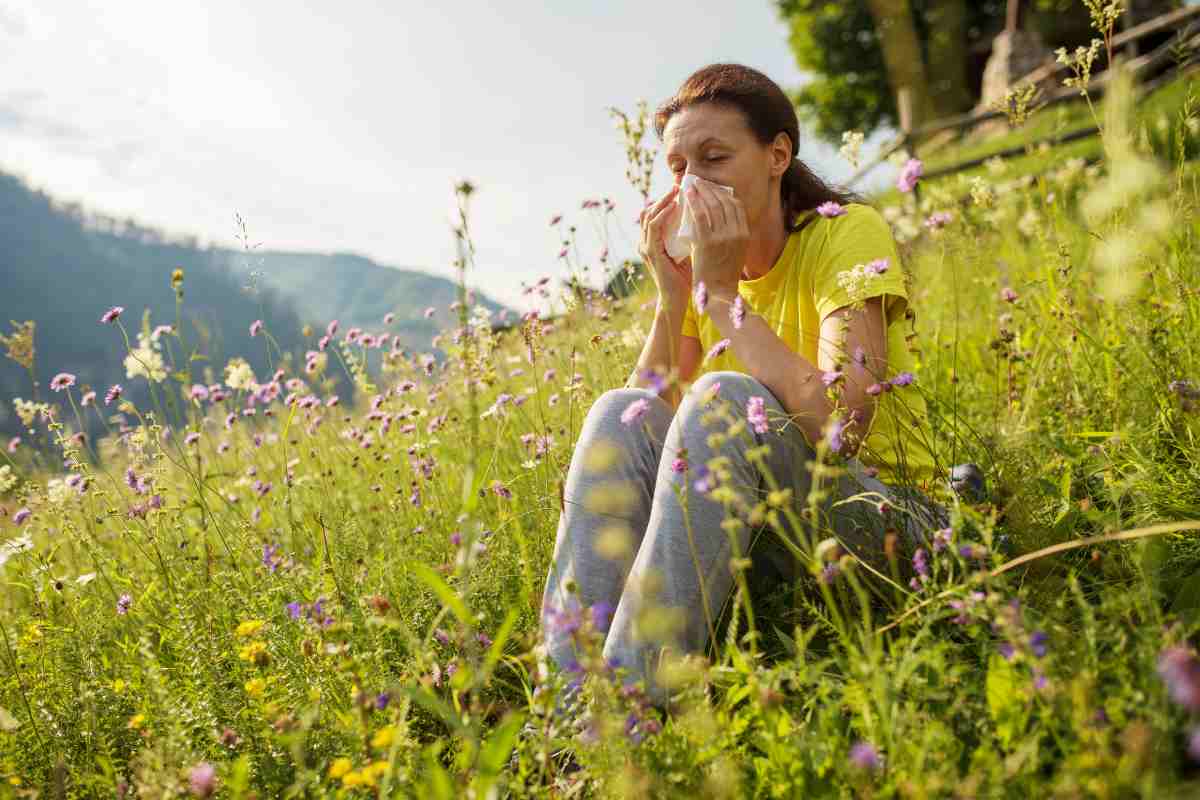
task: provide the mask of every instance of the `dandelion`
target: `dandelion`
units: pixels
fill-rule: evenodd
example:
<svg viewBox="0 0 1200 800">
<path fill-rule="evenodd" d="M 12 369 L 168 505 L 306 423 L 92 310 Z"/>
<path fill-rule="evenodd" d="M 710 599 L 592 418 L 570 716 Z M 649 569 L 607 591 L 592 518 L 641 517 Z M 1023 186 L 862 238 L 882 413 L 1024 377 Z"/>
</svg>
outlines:
<svg viewBox="0 0 1200 800">
<path fill-rule="evenodd" d="M 124 593 L 119 596 L 116 605 L 116 613 L 119 615 L 123 615 L 127 614 L 132 604 L 133 600 L 130 594 Z"/>
<path fill-rule="evenodd" d="M 199 798 L 207 798 L 213 795 L 217 787 L 216 771 L 212 764 L 206 762 L 202 762 L 191 768 L 189 775 L 189 788 L 192 796 Z"/>
<path fill-rule="evenodd" d="M 715 343 L 706 355 L 706 360 L 710 360 L 719 356 L 727 350 L 731 344 L 731 340 L 727 338 Z"/>
<path fill-rule="evenodd" d="M 50 387 L 53 391 L 60 392 L 76 384 L 76 376 L 72 374 L 63 372 L 56 375 L 52 379 L 50 383 Z"/>
<path fill-rule="evenodd" d="M 630 403 L 624 410 L 621 415 L 621 422 L 627 426 L 632 424 L 643 416 L 649 408 L 649 401 L 645 398 L 640 398 Z"/>
<path fill-rule="evenodd" d="M 923 172 L 923 163 L 918 159 L 914 158 L 910 158 L 905 164 L 901 171 L 896 184 L 899 191 L 907 193 L 913 190 Z"/>
<path fill-rule="evenodd" d="M 112 324 L 119 318 L 124 311 L 124 307 L 118 306 L 113 306 L 101 316 L 100 321 L 105 324 Z"/>
<path fill-rule="evenodd" d="M 704 314 L 706 309 L 708 298 L 708 294 L 706 285 L 704 281 L 699 281 L 694 291 L 694 303 L 699 314 Z"/>
<path fill-rule="evenodd" d="M 825 218 L 834 218 L 846 214 L 846 208 L 835 201 L 828 201 L 817 206 L 816 210 L 819 215 Z"/>
<path fill-rule="evenodd" d="M 758 396 L 751 396 L 747 402 L 747 416 L 749 421 L 756 433 L 763 434 L 768 433 L 769 427 L 765 407 L 765 398 Z"/>
</svg>

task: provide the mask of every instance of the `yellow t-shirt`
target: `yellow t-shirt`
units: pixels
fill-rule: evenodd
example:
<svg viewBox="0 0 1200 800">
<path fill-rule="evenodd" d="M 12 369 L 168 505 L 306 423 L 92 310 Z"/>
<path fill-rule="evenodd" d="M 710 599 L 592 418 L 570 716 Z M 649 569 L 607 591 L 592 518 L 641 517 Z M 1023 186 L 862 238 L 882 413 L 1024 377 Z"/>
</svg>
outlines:
<svg viewBox="0 0 1200 800">
<path fill-rule="evenodd" d="M 829 313 L 852 302 L 846 287 L 839 284 L 838 274 L 882 258 L 889 260 L 887 270 L 864 281 L 861 298 L 884 295 L 887 343 L 887 378 L 912 371 L 913 355 L 909 352 L 905 336 L 913 330 L 904 317 L 908 301 L 907 279 L 888 224 L 872 206 L 851 203 L 844 214 L 830 219 L 818 216 L 803 229 L 790 235 L 780 256 L 769 272 L 754 280 L 739 280 L 739 289 L 749 312 L 758 313 L 787 345 L 817 367 L 820 323 Z M 868 433 L 856 456 L 864 465 L 877 467 L 879 479 L 889 484 L 928 487 L 934 473 L 924 399 L 917 385 L 895 386 L 879 395 Z M 703 354 L 724 337 L 708 315 L 716 311 L 712 306 L 698 322 L 694 301 L 690 298 L 681 333 L 700 340 Z M 730 347 L 717 357 L 702 362 L 694 378 L 711 371 L 729 370 L 750 374 Z"/>
</svg>

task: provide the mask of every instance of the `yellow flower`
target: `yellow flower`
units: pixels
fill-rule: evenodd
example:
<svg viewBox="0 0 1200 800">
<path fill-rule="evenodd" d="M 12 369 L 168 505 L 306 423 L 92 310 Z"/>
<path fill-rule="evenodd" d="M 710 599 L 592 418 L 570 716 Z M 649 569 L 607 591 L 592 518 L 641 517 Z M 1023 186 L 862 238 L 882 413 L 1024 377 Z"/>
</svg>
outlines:
<svg viewBox="0 0 1200 800">
<path fill-rule="evenodd" d="M 8 778 L 8 782 L 13 786 L 20 786 L 22 782 L 20 777 L 15 775 Z"/>
<path fill-rule="evenodd" d="M 381 749 L 385 749 L 391 746 L 393 742 L 395 729 L 391 725 L 380 729 L 375 733 L 371 741 L 371 747 Z"/>
<path fill-rule="evenodd" d="M 122 679 L 116 679 L 113 683 L 113 688 L 114 692 L 119 693 L 123 693 L 126 687 L 126 682 Z"/>
<path fill-rule="evenodd" d="M 382 777 L 388 770 L 390 765 L 388 761 L 384 760 L 378 760 L 363 768 L 363 773 L 371 776 L 374 778 Z"/>
<path fill-rule="evenodd" d="M 247 620 L 239 624 L 236 630 L 236 635 L 246 637 L 255 635 L 266 623 L 262 620 L 253 619 Z"/>
<path fill-rule="evenodd" d="M 239 651 L 239 659 L 258 664 L 268 661 L 265 643 L 260 640 L 253 640 L 242 647 Z"/>
<path fill-rule="evenodd" d="M 137 713 L 130 718 L 127 724 L 128 728 L 136 730 L 142 727 L 146 719 L 145 714 L 141 713 Z"/>
<path fill-rule="evenodd" d="M 352 770 L 352 763 L 349 758 L 341 757 L 332 762 L 329 768 L 328 774 L 331 778 L 336 779 L 341 778 Z"/>
<path fill-rule="evenodd" d="M 347 773 L 342 779 L 343 786 L 348 787 L 363 786 L 374 787 L 376 784 L 376 778 L 372 773 L 365 771 L 360 771 Z"/>
<path fill-rule="evenodd" d="M 261 678 L 254 678 L 247 681 L 244 685 L 245 691 L 251 696 L 256 698 L 261 697 L 265 690 L 266 686 L 266 681 Z"/>
</svg>

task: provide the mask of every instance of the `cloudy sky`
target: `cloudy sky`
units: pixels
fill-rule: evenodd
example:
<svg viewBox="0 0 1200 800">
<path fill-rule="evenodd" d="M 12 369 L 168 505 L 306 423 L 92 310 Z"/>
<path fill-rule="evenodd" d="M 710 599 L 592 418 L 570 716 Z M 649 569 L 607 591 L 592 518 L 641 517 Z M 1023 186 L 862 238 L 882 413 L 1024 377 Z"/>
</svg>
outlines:
<svg viewBox="0 0 1200 800">
<path fill-rule="evenodd" d="M 735 61 L 761 69 L 786 88 L 805 81 L 786 45 L 786 31 L 770 0 L 732 3 L 727 0 L 571 2 L 552 12 L 543 2 L 463 2 L 451 4 L 351 0 L 335 3 L 211 0 L 201 4 L 120 0 L 0 0 L 0 168 L 59 198 L 217 245 L 238 246 L 235 212 L 245 219 L 251 242 L 273 250 L 353 251 L 390 265 L 452 275 L 454 182 L 467 178 L 479 188 L 470 205 L 478 268 L 468 281 L 502 301 L 526 310 L 520 282 L 565 275 L 558 236 L 547 222 L 557 212 L 578 228 L 579 253 L 593 262 L 606 237 L 614 260 L 634 255 L 640 198 L 625 178 L 624 144 L 607 107 L 632 111 L 639 97 L 654 107 L 694 70 L 714 61 Z M 853 170 L 831 149 L 802 140 L 800 152 L 826 179 L 843 180 Z M 617 205 L 605 232 L 598 212 L 580 210 L 584 199 L 606 197 Z M 660 152 L 655 164 L 654 195 L 664 192 L 670 181 Z"/>
</svg>

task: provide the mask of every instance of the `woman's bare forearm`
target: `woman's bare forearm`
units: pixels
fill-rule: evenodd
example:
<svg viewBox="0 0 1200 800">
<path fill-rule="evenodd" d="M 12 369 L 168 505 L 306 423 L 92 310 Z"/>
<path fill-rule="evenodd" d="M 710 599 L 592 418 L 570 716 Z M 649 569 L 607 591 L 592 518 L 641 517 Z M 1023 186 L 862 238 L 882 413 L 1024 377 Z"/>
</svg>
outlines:
<svg viewBox="0 0 1200 800">
<path fill-rule="evenodd" d="M 654 388 L 654 382 L 644 375 L 651 368 L 664 379 L 679 367 L 679 357 L 682 338 L 682 326 L 685 308 L 669 308 L 660 300 L 656 307 L 652 325 L 634 371 L 625 385 L 631 387 Z M 680 398 L 677 386 L 673 385 L 661 392 L 661 397 L 676 408 Z"/>
</svg>

